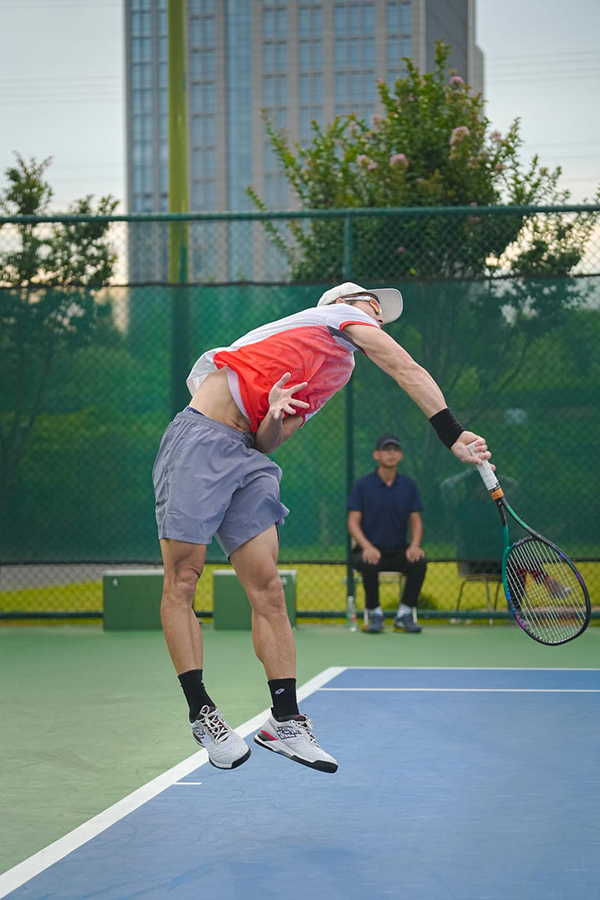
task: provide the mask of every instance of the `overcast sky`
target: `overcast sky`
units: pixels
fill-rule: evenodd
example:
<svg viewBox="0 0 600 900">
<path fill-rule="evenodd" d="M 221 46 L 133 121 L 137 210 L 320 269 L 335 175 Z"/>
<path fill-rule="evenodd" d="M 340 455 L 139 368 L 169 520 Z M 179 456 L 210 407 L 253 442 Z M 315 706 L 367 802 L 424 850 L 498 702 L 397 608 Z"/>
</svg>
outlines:
<svg viewBox="0 0 600 900">
<path fill-rule="evenodd" d="M 53 209 L 63 211 L 77 196 L 112 193 L 121 200 L 120 210 L 124 212 L 123 13 L 121 0 L 0 0 L 0 173 L 13 161 L 13 151 L 40 159 L 51 155 L 54 161 L 48 176 L 55 190 Z M 538 152 L 543 165 L 564 167 L 563 186 L 571 190 L 573 202 L 591 196 L 600 180 L 600 118 L 597 113 L 600 78 L 600 0 L 477 0 L 477 40 L 485 55 L 487 112 L 494 126 L 503 132 L 515 117 L 521 117 L 526 159 Z"/>
</svg>

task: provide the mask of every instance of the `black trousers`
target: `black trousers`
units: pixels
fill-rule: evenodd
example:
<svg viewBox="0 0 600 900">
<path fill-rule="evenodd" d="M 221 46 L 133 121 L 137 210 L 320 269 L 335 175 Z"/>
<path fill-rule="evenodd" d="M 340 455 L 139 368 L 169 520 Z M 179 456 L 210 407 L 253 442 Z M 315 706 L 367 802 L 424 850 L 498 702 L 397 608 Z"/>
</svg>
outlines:
<svg viewBox="0 0 600 900">
<path fill-rule="evenodd" d="M 382 556 L 378 564 L 363 563 L 361 548 L 353 550 L 351 559 L 353 568 L 361 572 L 365 591 L 367 609 L 375 609 L 379 604 L 379 571 L 394 571 L 401 572 L 406 575 L 402 598 L 402 602 L 409 607 L 416 607 L 420 591 L 425 577 L 427 565 L 425 557 L 413 562 L 409 562 L 406 557 L 407 544 L 395 548 L 385 549 L 379 548 Z"/>
</svg>

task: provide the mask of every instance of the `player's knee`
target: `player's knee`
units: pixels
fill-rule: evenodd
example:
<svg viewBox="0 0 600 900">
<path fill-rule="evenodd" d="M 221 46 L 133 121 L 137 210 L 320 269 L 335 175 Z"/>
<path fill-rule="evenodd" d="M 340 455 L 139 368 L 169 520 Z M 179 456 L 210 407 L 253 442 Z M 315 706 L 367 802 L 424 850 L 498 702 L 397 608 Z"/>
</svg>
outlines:
<svg viewBox="0 0 600 900">
<path fill-rule="evenodd" d="M 284 592 L 282 583 L 278 573 L 274 572 L 266 575 L 254 589 L 249 591 L 248 595 L 251 603 L 256 612 L 267 617 L 275 617 L 285 613 L 286 609 Z"/>
<path fill-rule="evenodd" d="M 198 580 L 202 572 L 202 568 L 199 569 L 195 566 L 188 564 L 176 567 L 171 572 L 165 572 L 163 585 L 162 602 L 163 609 L 166 606 L 191 605 Z"/>
</svg>

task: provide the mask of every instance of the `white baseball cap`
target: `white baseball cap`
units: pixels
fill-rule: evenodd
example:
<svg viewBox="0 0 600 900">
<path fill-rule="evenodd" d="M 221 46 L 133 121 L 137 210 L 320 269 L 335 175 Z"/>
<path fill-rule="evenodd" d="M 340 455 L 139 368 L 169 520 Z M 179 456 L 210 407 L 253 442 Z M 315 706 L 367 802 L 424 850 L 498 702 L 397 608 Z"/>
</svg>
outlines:
<svg viewBox="0 0 600 900">
<path fill-rule="evenodd" d="M 359 293 L 366 293 L 373 294 L 379 301 L 382 311 L 383 318 L 385 323 L 393 322 L 401 315 L 403 308 L 403 300 L 400 291 L 394 288 L 366 289 L 355 283 L 345 282 L 330 289 L 322 294 L 316 306 L 332 305 L 339 298 Z"/>
</svg>

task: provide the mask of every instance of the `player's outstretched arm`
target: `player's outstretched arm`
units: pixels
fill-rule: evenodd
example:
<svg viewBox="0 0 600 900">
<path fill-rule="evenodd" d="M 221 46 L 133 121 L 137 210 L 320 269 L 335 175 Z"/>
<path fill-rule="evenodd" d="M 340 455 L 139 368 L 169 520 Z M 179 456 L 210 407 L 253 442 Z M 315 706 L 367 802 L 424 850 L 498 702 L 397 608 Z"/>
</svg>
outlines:
<svg viewBox="0 0 600 900">
<path fill-rule="evenodd" d="M 377 366 L 390 375 L 421 409 L 429 419 L 443 443 L 464 463 L 478 465 L 491 456 L 484 438 L 469 431 L 463 430 L 450 411 L 440 388 L 430 374 L 421 366 L 388 334 L 375 327 L 359 324 L 346 325 L 345 331 L 351 338 Z M 477 442 L 474 448 L 474 454 L 470 452 L 467 445 L 473 441 Z"/>
</svg>

